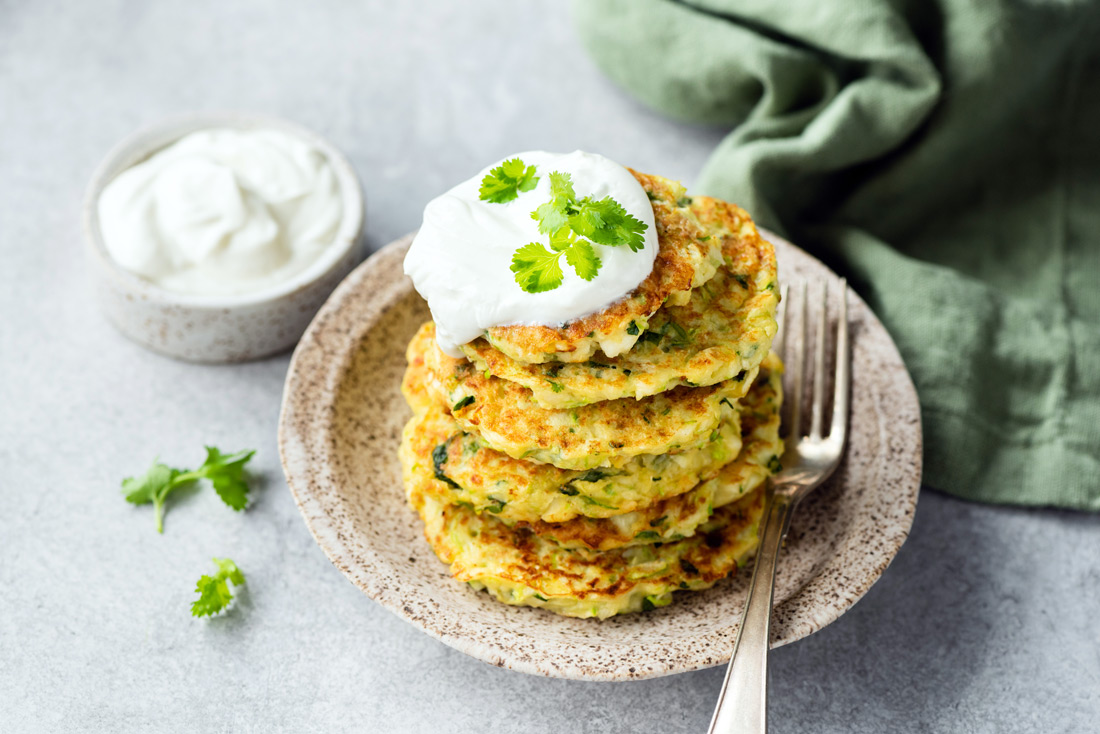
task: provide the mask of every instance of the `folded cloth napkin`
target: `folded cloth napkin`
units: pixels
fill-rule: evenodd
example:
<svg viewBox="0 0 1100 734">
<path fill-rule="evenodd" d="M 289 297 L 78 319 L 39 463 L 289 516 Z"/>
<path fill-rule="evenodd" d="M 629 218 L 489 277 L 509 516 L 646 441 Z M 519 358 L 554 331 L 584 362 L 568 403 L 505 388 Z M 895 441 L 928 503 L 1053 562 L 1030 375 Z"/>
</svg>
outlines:
<svg viewBox="0 0 1100 734">
<path fill-rule="evenodd" d="M 575 0 L 574 15 L 583 42 L 604 72 L 647 104 L 679 119 L 734 127 L 704 167 L 697 190 L 742 204 L 763 225 L 785 234 L 847 276 L 889 328 L 920 392 L 925 435 L 925 484 L 977 501 L 1100 509 L 1100 3 L 1077 0 L 852 0 Z"/>
</svg>

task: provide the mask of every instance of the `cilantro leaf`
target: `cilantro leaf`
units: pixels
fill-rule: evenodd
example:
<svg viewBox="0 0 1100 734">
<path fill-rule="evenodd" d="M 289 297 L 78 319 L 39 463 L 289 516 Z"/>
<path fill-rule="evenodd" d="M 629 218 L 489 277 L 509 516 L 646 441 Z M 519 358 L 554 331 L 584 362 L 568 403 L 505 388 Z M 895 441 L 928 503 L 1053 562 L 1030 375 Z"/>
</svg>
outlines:
<svg viewBox="0 0 1100 734">
<path fill-rule="evenodd" d="M 553 172 L 550 174 L 551 194 L 552 198 L 563 203 L 567 203 L 576 199 L 575 191 L 572 183 L 571 174 L 558 172 Z"/>
<path fill-rule="evenodd" d="M 569 218 L 569 225 L 574 231 L 598 244 L 609 246 L 619 246 L 625 244 L 635 253 L 644 248 L 644 232 L 648 228 L 646 224 L 631 215 L 616 201 L 608 196 L 598 201 L 584 200 L 579 204 L 577 214 Z"/>
<path fill-rule="evenodd" d="M 191 604 L 191 614 L 198 617 L 212 615 L 217 613 L 226 607 L 233 598 L 225 579 L 206 575 L 202 575 L 197 582 L 195 591 L 200 594 L 199 598 Z"/>
<path fill-rule="evenodd" d="M 578 201 L 570 173 L 549 172 L 551 200 L 538 206 L 530 215 L 537 222 L 540 233 L 549 235 L 550 250 L 540 243 L 529 243 L 514 253 L 511 267 L 521 288 L 530 293 L 544 292 L 559 287 L 563 281 L 559 256 L 564 253 L 567 262 L 583 280 L 590 281 L 596 277 L 602 265 L 593 245 L 616 246 L 627 245 L 634 253 L 644 249 L 644 233 L 648 227 L 645 223 L 629 214 L 623 206 L 609 196 L 597 201 L 588 196 Z"/>
<path fill-rule="evenodd" d="M 122 481 L 122 490 L 126 501 L 136 505 L 153 503 L 157 531 L 163 534 L 163 518 L 166 499 L 173 491 L 194 481 L 195 477 L 178 469 L 173 468 L 154 460 L 153 464 L 142 477 L 126 478 Z"/>
<path fill-rule="evenodd" d="M 125 500 L 136 505 L 153 504 L 157 531 L 163 534 L 163 519 L 166 502 L 171 493 L 202 478 L 209 479 L 223 502 L 235 510 L 246 508 L 249 489 L 245 479 L 244 466 L 254 455 L 254 451 L 244 451 L 233 454 L 224 454 L 216 447 L 206 447 L 207 459 L 197 470 L 182 470 L 170 467 L 156 460 L 143 476 L 126 478 L 122 482 L 122 490 Z"/>
<path fill-rule="evenodd" d="M 544 234 L 551 234 L 559 231 L 567 226 L 569 219 L 564 207 L 562 207 L 553 201 L 541 204 L 532 214 L 531 217 L 539 222 L 539 231 Z"/>
<path fill-rule="evenodd" d="M 515 280 L 524 291 L 531 293 L 545 292 L 561 286 L 563 275 L 559 262 L 560 253 L 551 252 L 544 245 L 537 243 L 530 243 L 515 251 L 510 269 L 515 273 Z"/>
<path fill-rule="evenodd" d="M 575 194 L 570 173 L 552 172 L 549 176 L 551 188 L 551 200 L 537 207 L 531 216 L 539 222 L 539 231 L 544 234 L 551 234 L 557 232 L 567 225 L 572 206 L 575 199 Z"/>
<path fill-rule="evenodd" d="M 599 210 L 595 207 L 589 206 L 587 202 L 583 202 L 581 207 L 578 212 L 568 218 L 568 223 L 571 229 L 581 236 L 586 237 L 592 237 L 594 233 L 605 225 Z"/>
<path fill-rule="evenodd" d="M 244 585 L 245 581 L 244 575 L 233 561 L 229 559 L 223 559 L 213 558 L 214 562 L 219 566 L 219 574 L 223 574 L 236 586 Z"/>
<path fill-rule="evenodd" d="M 243 510 L 247 505 L 249 488 L 244 477 L 244 465 L 251 459 L 255 452 L 250 450 L 227 455 L 221 453 L 218 448 L 206 446 L 207 459 L 197 472 L 211 481 L 216 492 L 226 505 L 237 511 Z"/>
<path fill-rule="evenodd" d="M 560 257 L 564 254 L 566 261 L 574 269 L 578 276 L 587 281 L 593 280 L 600 268 L 601 262 L 590 243 L 584 240 L 574 238 L 566 229 L 551 237 L 552 252 L 540 243 L 530 243 L 514 253 L 511 268 L 516 275 L 515 280 L 526 292 L 533 293 L 543 292 L 555 289 L 563 283 L 563 274 L 560 263 Z"/>
<path fill-rule="evenodd" d="M 550 235 L 550 249 L 559 253 L 564 251 L 570 247 L 576 241 L 576 237 L 568 227 L 563 227 Z"/>
<path fill-rule="evenodd" d="M 235 586 L 242 586 L 245 582 L 244 575 L 233 561 L 229 559 L 212 559 L 219 568 L 214 576 L 202 575 L 197 582 L 195 591 L 199 593 L 199 598 L 191 604 L 191 615 L 198 617 L 214 615 L 225 609 L 234 597 L 229 588 L 229 581 Z"/>
<path fill-rule="evenodd" d="M 565 252 L 566 262 L 573 267 L 578 276 L 587 281 L 591 281 L 597 274 L 602 264 L 594 249 L 590 243 L 582 239 L 574 242 Z"/>
<path fill-rule="evenodd" d="M 539 179 L 535 174 L 537 168 L 533 165 L 526 165 L 520 158 L 512 158 L 491 169 L 482 180 L 479 190 L 479 199 L 492 203 L 505 203 L 515 200 L 521 192 L 531 191 L 537 184 Z"/>
<path fill-rule="evenodd" d="M 156 460 L 143 476 L 132 478 L 125 478 L 122 482 L 122 488 L 126 501 L 139 505 L 155 502 L 159 494 L 180 474 L 179 470 L 168 466 Z"/>
</svg>

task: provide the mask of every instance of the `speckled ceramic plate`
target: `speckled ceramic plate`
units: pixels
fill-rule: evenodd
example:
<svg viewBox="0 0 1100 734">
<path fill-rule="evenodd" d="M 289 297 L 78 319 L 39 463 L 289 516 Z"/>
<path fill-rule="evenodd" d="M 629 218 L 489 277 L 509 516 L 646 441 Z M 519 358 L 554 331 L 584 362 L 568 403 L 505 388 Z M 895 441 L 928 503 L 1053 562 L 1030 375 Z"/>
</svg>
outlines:
<svg viewBox="0 0 1100 734">
<path fill-rule="evenodd" d="M 447 644 L 491 664 L 533 674 L 588 680 L 642 679 L 718 665 L 729 661 L 751 568 L 703 592 L 679 594 L 670 607 L 600 621 L 564 618 L 542 610 L 507 606 L 454 581 L 423 539 L 421 521 L 406 504 L 396 455 L 402 426 L 410 415 L 399 391 L 406 344 L 430 312 L 401 270 L 410 236 L 388 245 L 353 272 L 323 306 L 295 351 L 285 388 L 278 440 L 286 476 L 307 525 L 330 560 L 372 599 Z M 793 642 L 829 624 L 853 605 L 884 571 L 908 535 L 920 482 L 921 440 L 918 405 L 913 385 L 889 336 L 865 304 L 852 293 L 850 304 L 853 364 L 850 442 L 846 458 L 833 477 L 798 508 L 779 566 L 773 622 L 773 647 Z M 781 278 L 786 281 L 836 279 L 824 265 L 782 239 L 765 234 L 776 246 Z"/>
</svg>

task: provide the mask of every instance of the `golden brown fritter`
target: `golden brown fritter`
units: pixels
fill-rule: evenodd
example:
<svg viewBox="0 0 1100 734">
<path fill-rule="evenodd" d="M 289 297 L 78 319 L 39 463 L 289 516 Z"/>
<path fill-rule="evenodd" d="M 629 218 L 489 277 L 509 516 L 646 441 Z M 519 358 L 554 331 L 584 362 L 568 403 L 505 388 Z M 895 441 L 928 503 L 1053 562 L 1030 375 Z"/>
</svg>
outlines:
<svg viewBox="0 0 1100 734">
<path fill-rule="evenodd" d="M 477 433 L 487 445 L 510 456 L 538 463 L 549 463 L 564 469 L 586 470 L 603 466 L 620 467 L 637 455 L 678 453 L 710 442 L 721 423 L 723 401 L 735 401 L 746 392 L 756 372 L 755 368 L 739 379 L 700 388 L 681 387 L 640 400 L 630 398 L 596 403 L 571 409 L 549 410 L 538 406 L 530 390 L 518 384 L 484 374 L 466 360 L 448 357 L 434 342 L 434 323 L 426 323 L 410 344 L 407 354 L 410 364 L 422 356 L 430 374 L 430 386 L 445 399 L 455 419 L 466 431 Z"/>
<path fill-rule="evenodd" d="M 775 317 L 778 300 L 774 251 L 771 245 L 760 238 L 747 215 L 737 206 L 705 197 L 695 197 L 691 206 L 716 241 L 721 241 L 725 264 L 715 277 L 691 291 L 687 304 L 667 305 L 657 311 L 646 325 L 636 326 L 640 339 L 630 350 L 612 358 L 600 354 L 584 362 L 527 364 L 514 360 L 482 338 L 461 347 L 478 368 L 531 389 L 540 407 L 565 408 L 627 397 L 641 398 L 682 386 L 706 386 L 735 378 L 757 366 L 767 353 L 777 328 Z"/>
<path fill-rule="evenodd" d="M 405 427 L 405 440 L 413 460 L 430 467 L 447 488 L 445 501 L 468 504 L 478 512 L 490 512 L 506 522 L 536 522 L 561 523 L 576 517 L 606 517 L 636 511 L 664 498 L 688 492 L 700 482 L 712 477 L 737 456 L 741 447 L 740 404 L 723 404 L 723 416 L 713 440 L 697 448 L 670 455 L 636 457 L 621 467 L 582 471 L 561 469 L 549 464 L 537 464 L 508 456 L 487 446 L 477 434 L 463 430 L 441 401 L 433 401 L 425 385 L 426 369 L 422 363 L 412 362 L 406 372 L 402 388 L 416 414 Z"/>
<path fill-rule="evenodd" d="M 778 467 L 782 362 L 768 352 L 774 333 L 778 290 L 774 252 L 741 208 L 707 197 L 686 197 L 679 183 L 635 173 L 653 203 L 660 249 L 652 272 L 638 288 L 603 311 L 556 328 L 536 326 L 496 327 L 462 349 L 469 359 L 452 359 L 437 348 L 433 323 L 425 323 L 409 345 L 403 391 L 415 414 L 405 427 L 399 452 L 408 500 L 424 521 L 426 539 L 454 577 L 508 604 L 541 607 L 567 616 L 600 618 L 667 605 L 677 590 L 705 589 L 755 555 L 767 477 Z"/>
<path fill-rule="evenodd" d="M 715 509 L 724 506 L 757 489 L 778 467 L 778 459 L 782 456 L 784 445 L 779 435 L 780 411 L 782 400 L 782 364 L 773 353 L 762 365 L 757 380 L 738 406 L 742 431 L 742 446 L 735 459 L 725 464 L 711 477 L 684 494 L 677 494 L 627 513 L 602 518 L 578 517 L 567 522 L 532 522 L 515 524 L 566 547 L 601 551 L 641 544 L 672 542 L 693 535 L 699 527 L 708 521 Z"/>
<path fill-rule="evenodd" d="M 594 314 L 571 321 L 558 327 L 517 325 L 492 327 L 485 332 L 488 342 L 513 359 L 526 363 L 587 361 L 600 349 L 605 355 L 616 355 L 631 348 L 652 315 L 666 303 L 683 303 L 692 289 L 708 281 L 722 263 L 721 242 L 711 237 L 699 221 L 682 184 L 663 178 L 631 171 L 648 194 L 653 207 L 658 239 L 658 252 L 651 274 L 627 296 Z"/>
<path fill-rule="evenodd" d="M 406 490 L 411 503 L 425 522 L 425 536 L 438 557 L 450 566 L 453 578 L 487 591 L 503 603 L 541 607 L 567 616 L 604 618 L 621 613 L 640 611 L 670 604 L 674 590 L 707 588 L 751 558 L 758 544 L 757 529 L 763 508 L 761 490 L 721 509 L 694 536 L 672 543 L 637 546 L 599 553 L 565 549 L 524 529 L 512 528 L 488 514 L 479 514 L 466 506 L 446 504 L 438 499 L 441 489 L 428 486 L 438 482 L 429 467 L 409 460 L 410 452 L 401 451 Z"/>
</svg>

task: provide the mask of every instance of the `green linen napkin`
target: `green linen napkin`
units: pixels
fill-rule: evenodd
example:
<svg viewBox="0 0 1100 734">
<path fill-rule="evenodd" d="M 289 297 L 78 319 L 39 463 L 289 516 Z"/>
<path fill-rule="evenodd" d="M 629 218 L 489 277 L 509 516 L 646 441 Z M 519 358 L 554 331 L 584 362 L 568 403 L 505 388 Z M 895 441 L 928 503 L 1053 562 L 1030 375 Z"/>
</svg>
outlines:
<svg viewBox="0 0 1100 734">
<path fill-rule="evenodd" d="M 783 233 L 846 275 L 891 330 L 917 386 L 924 416 L 926 485 L 977 501 L 1100 509 L 1100 3 L 1044 0 L 865 0 L 846 2 L 810 0 L 576 0 L 573 11 L 583 42 L 604 72 L 644 102 L 677 118 L 733 127 L 703 170 L 697 190 L 740 203 L 763 225 Z"/>
</svg>

